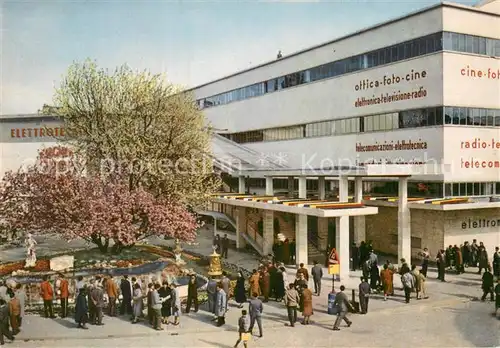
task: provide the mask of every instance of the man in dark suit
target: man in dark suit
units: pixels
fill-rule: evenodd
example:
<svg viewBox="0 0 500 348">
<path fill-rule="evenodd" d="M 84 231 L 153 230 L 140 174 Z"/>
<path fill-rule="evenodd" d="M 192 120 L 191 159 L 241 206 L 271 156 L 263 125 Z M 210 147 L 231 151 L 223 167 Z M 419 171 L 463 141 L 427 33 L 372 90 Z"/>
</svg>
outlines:
<svg viewBox="0 0 500 348">
<path fill-rule="evenodd" d="M 346 315 L 349 309 L 352 309 L 352 306 L 349 301 L 347 296 L 344 292 L 346 286 L 340 285 L 340 292 L 336 293 L 336 298 L 335 296 L 334 304 L 337 309 L 337 317 L 332 330 L 336 331 L 340 330 L 339 327 L 342 320 L 346 322 L 348 328 L 352 325 L 352 321 L 349 320 Z"/>
<path fill-rule="evenodd" d="M 131 285 L 129 280 L 128 279 L 128 275 L 124 275 L 123 279 L 121 280 L 120 289 L 122 296 L 122 302 L 120 308 L 120 313 L 121 315 L 126 314 L 132 314 L 132 309 L 131 305 L 132 297 Z"/>
<path fill-rule="evenodd" d="M 314 261 L 314 265 L 311 270 L 311 274 L 313 278 L 314 284 L 315 294 L 320 297 L 321 289 L 321 280 L 323 276 L 323 271 L 321 265 L 317 262 L 319 261 Z"/>
<path fill-rule="evenodd" d="M 249 302 L 249 307 L 250 323 L 249 332 L 252 333 L 255 322 L 257 322 L 258 328 L 259 326 L 259 331 L 260 337 L 263 337 L 262 320 L 261 320 L 263 309 L 263 305 L 262 301 L 258 298 L 258 294 L 254 293 L 253 293 L 251 298 Z"/>
<path fill-rule="evenodd" d="M 359 285 L 359 298 L 360 304 L 361 314 L 367 314 L 368 308 L 369 297 L 371 290 L 366 278 L 362 277 L 361 279 L 361 283 Z"/>
</svg>

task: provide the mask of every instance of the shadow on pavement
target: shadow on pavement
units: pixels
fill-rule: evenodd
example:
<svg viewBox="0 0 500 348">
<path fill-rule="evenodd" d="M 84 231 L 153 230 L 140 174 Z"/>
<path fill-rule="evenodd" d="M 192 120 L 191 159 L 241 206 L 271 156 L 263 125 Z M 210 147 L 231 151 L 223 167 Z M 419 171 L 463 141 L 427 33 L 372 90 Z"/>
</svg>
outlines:
<svg viewBox="0 0 500 348">
<path fill-rule="evenodd" d="M 54 321 L 62 326 L 67 328 L 78 329 L 78 327 L 74 320 L 72 321 L 66 319 L 60 318 L 55 318 Z"/>
<path fill-rule="evenodd" d="M 233 347 L 229 345 L 225 345 L 217 342 L 213 342 L 206 340 L 200 339 L 199 341 L 203 342 L 207 344 L 213 345 L 213 347 L 228 348 L 233 348 Z M 235 338 L 235 343 L 237 339 L 238 338 Z"/>
</svg>

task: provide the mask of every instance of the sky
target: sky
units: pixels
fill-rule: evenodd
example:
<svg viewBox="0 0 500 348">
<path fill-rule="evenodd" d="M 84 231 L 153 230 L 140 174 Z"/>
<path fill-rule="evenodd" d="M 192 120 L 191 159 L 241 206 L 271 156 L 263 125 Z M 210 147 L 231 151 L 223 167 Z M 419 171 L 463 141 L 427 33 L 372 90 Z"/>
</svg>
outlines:
<svg viewBox="0 0 500 348">
<path fill-rule="evenodd" d="M 294 0 L 272 1 L 112 1 L 0 0 L 1 95 L 0 114 L 34 113 L 45 104 L 51 104 L 55 88 L 73 61 L 97 60 L 99 66 L 112 69 L 125 63 L 134 69 L 147 69 L 155 73 L 165 73 L 170 82 L 189 88 L 249 67 L 274 59 L 279 50 L 286 55 L 434 4 L 433 0 L 353 1 L 348 0 L 326 1 L 298 1 Z M 470 5 L 476 2 L 461 0 L 455 2 Z"/>
</svg>

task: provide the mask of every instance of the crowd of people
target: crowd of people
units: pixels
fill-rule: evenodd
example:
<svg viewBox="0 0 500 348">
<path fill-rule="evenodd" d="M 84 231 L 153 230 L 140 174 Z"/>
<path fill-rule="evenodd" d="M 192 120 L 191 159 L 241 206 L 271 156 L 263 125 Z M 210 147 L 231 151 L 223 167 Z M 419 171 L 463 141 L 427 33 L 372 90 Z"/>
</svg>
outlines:
<svg viewBox="0 0 500 348">
<path fill-rule="evenodd" d="M 133 324 L 145 320 L 154 330 L 163 330 L 162 325 L 179 325 L 181 314 L 181 300 L 176 283 L 161 282 L 153 277 L 150 284 L 142 284 L 140 280 L 126 275 L 118 280 L 110 276 L 97 276 L 86 281 L 81 276 L 75 280 L 75 294 L 70 294 L 69 282 L 63 274 L 58 274 L 53 286 L 48 276 L 44 276 L 40 289 L 45 318 L 55 318 L 53 303 L 56 298 L 60 303 L 60 318 L 68 317 L 68 298 L 73 295 L 75 300 L 75 322 L 80 329 L 88 329 L 87 324 L 103 325 L 104 311 L 108 316 L 127 315 Z M 320 296 L 323 265 L 316 261 L 310 270 L 302 263 L 293 275 L 288 274 L 283 262 L 275 258 L 264 258 L 258 268 L 254 269 L 248 279 L 239 271 L 234 288 L 227 274 L 223 272 L 222 277 L 210 277 L 206 285 L 207 299 L 207 310 L 212 314 L 216 327 L 225 325 L 228 303 L 232 299 L 242 311 L 238 323 L 238 339 L 236 346 L 242 342 L 245 346 L 257 325 L 259 337 L 263 337 L 263 326 L 262 317 L 265 303 L 271 300 L 282 302 L 288 317 L 288 326 L 294 327 L 298 321 L 298 312 L 302 314 L 301 325 L 310 325 L 313 314 L 313 295 Z M 334 305 L 337 316 L 332 330 L 338 331 L 343 320 L 349 328 L 352 324 L 346 314 L 355 311 L 367 315 L 371 296 L 378 293 L 386 300 L 395 293 L 394 278 L 400 276 L 406 303 L 409 303 L 414 293 L 417 300 L 428 299 L 426 284 L 428 267 L 432 256 L 427 249 L 422 249 L 420 267 L 408 263 L 404 258 L 397 266 L 387 260 L 381 267 L 370 242 L 359 245 L 352 244 L 352 270 L 362 269 L 361 281 L 358 288 L 358 303 L 349 301 L 343 285 L 336 294 Z M 438 279 L 444 281 L 446 270 L 453 270 L 460 274 L 466 267 L 478 267 L 482 278 L 483 302 L 489 296 L 500 309 L 500 252 L 498 246 L 494 252 L 492 266 L 488 262 L 488 256 L 484 245 L 475 241 L 439 251 L 435 259 L 438 266 Z M 11 340 L 20 332 L 25 309 L 26 295 L 21 284 L 0 283 L 0 343 L 4 345 L 4 336 Z M 197 276 L 192 274 L 187 289 L 186 313 L 199 311 Z M 327 259 L 330 264 L 338 263 L 338 256 L 334 248 Z M 226 245 L 220 241 L 221 253 Z M 249 309 L 242 309 L 246 303 Z M 312 283 L 314 292 L 310 287 Z"/>
</svg>

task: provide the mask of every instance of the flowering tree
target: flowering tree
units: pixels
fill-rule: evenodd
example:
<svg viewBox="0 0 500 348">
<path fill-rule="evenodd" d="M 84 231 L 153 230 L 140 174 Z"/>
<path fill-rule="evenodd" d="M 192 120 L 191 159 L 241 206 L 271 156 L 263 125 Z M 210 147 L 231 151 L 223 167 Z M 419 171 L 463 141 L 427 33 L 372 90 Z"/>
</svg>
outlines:
<svg viewBox="0 0 500 348">
<path fill-rule="evenodd" d="M 100 176 L 86 176 L 84 167 L 68 148 L 59 146 L 41 150 L 36 164 L 6 174 L 0 187 L 0 216 L 4 218 L 11 227 L 23 231 L 55 232 L 68 240 L 79 237 L 96 244 L 102 252 L 107 252 L 110 246 L 113 252 L 119 252 L 124 248 L 132 245 L 141 240 L 153 235 L 167 236 L 184 240 L 193 240 L 198 227 L 195 217 L 181 204 L 157 196 L 140 187 L 130 191 L 127 181 L 118 176 L 104 178 Z"/>
<path fill-rule="evenodd" d="M 86 169 L 94 175 L 112 175 L 117 173 L 126 179 L 131 191 L 141 186 L 156 195 L 196 207 L 201 207 L 207 202 L 211 194 L 219 189 L 220 180 L 213 172 L 213 166 L 211 156 L 211 131 L 192 94 L 168 82 L 161 76 L 146 71 L 137 72 L 124 65 L 113 71 L 99 68 L 95 62 L 88 60 L 82 63 L 76 63 L 69 67 L 67 73 L 56 88 L 54 102 L 57 108 L 50 110 L 56 113 L 64 124 L 65 136 L 62 140 L 87 159 Z"/>
</svg>

